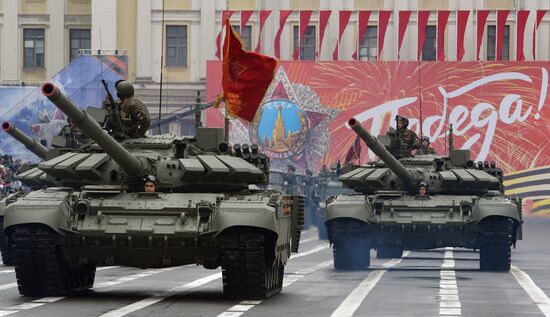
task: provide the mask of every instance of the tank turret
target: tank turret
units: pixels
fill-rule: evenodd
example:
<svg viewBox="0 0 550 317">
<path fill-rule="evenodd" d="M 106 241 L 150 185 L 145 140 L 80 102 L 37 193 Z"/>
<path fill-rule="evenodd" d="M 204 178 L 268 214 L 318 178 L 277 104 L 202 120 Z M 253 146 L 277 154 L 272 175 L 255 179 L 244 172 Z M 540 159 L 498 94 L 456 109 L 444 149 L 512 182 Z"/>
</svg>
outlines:
<svg viewBox="0 0 550 317">
<path fill-rule="evenodd" d="M 49 150 L 45 146 L 41 144 L 37 141 L 31 138 L 24 133 L 18 129 L 10 122 L 2 122 L 2 128 L 4 131 L 12 136 L 26 147 L 30 151 L 42 159 L 46 159 Z"/>
<path fill-rule="evenodd" d="M 403 183 L 405 188 L 409 190 L 414 190 L 416 185 L 417 179 L 412 172 L 402 165 L 377 139 L 367 132 L 355 118 L 353 118 L 348 121 L 349 125 L 356 134 L 364 140 L 367 145 L 386 165 Z"/>
<path fill-rule="evenodd" d="M 81 129 L 84 134 L 85 134 L 98 144 L 102 149 L 107 154 L 130 176 L 138 176 L 144 173 L 147 167 L 140 159 L 134 156 L 112 137 L 99 125 L 97 121 L 87 115 L 87 113 L 78 107 L 52 83 L 49 82 L 42 85 L 41 89 L 42 93 L 64 113 L 68 116 L 75 125 Z"/>
</svg>

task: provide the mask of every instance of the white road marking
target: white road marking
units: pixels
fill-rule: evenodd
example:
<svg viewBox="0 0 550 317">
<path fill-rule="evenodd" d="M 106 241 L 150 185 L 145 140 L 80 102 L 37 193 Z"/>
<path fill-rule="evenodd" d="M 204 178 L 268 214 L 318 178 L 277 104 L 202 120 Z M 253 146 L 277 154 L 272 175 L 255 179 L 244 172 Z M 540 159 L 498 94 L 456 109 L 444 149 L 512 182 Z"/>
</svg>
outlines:
<svg viewBox="0 0 550 317">
<path fill-rule="evenodd" d="M 461 304 L 458 293 L 456 278 L 456 274 L 454 270 L 455 262 L 453 256 L 453 248 L 445 248 L 444 259 L 441 267 L 446 269 L 440 271 L 440 279 L 439 302 L 439 316 L 461 316 Z"/>
<path fill-rule="evenodd" d="M 529 275 L 522 270 L 515 266 L 511 266 L 511 272 L 518 282 L 526 292 L 530 296 L 534 303 L 536 303 L 538 307 L 541 311 L 546 317 L 550 317 L 550 299 L 533 281 Z"/>
<path fill-rule="evenodd" d="M 309 255 L 320 251 L 329 248 L 329 244 L 328 243 L 324 243 L 321 245 L 317 246 L 314 248 L 310 250 L 292 255 L 290 259 L 293 259 Z"/>
<path fill-rule="evenodd" d="M 314 236 L 308 238 L 301 240 L 300 239 L 300 244 L 303 243 L 305 243 L 318 240 L 318 238 Z"/>
<path fill-rule="evenodd" d="M 114 310 L 108 312 L 104 314 L 100 315 L 100 317 L 118 317 L 123 316 L 159 302 L 173 295 L 177 294 L 181 294 L 187 292 L 192 289 L 218 279 L 222 277 L 221 271 L 220 273 L 213 274 L 186 284 L 175 287 L 164 292 L 159 293 L 144 299 L 136 302 Z"/>
<path fill-rule="evenodd" d="M 383 269 L 370 272 L 368 276 L 353 290 L 332 314 L 331 317 L 343 317 L 352 316 L 370 292 L 380 280 L 389 267 L 390 268 L 400 263 L 403 259 L 393 259 L 386 262 L 382 265 Z M 407 257 L 410 252 L 408 251 L 403 253 L 403 257 Z"/>
<path fill-rule="evenodd" d="M 283 288 L 288 286 L 310 274 L 320 269 L 333 265 L 333 260 L 329 261 L 326 261 L 316 265 L 296 272 L 291 274 L 284 279 L 283 284 Z M 218 317 L 236 317 L 241 316 L 245 312 L 251 309 L 255 306 L 263 302 L 262 300 L 254 301 L 250 301 L 244 300 L 233 306 L 224 312 L 218 315 Z"/>
<path fill-rule="evenodd" d="M 17 285 L 17 283 L 10 283 L 6 284 L 0 285 L 0 291 L 3 290 L 4 290 L 18 286 Z"/>
<path fill-rule="evenodd" d="M 11 273 L 15 272 L 15 271 L 14 269 L 10 269 L 8 270 L 0 270 L 0 274 Z"/>
</svg>

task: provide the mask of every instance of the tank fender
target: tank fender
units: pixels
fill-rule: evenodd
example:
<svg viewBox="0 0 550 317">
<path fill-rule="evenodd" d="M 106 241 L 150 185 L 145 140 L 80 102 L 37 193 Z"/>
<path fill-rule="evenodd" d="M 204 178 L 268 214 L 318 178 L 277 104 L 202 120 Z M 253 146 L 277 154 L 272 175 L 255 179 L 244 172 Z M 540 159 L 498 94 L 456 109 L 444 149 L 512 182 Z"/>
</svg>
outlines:
<svg viewBox="0 0 550 317">
<path fill-rule="evenodd" d="M 352 200 L 344 200 L 340 198 L 343 196 L 339 196 L 338 199 L 334 200 L 326 204 L 326 217 L 325 222 L 338 218 L 350 218 L 359 220 L 364 222 L 368 222 L 368 216 L 370 215 L 371 211 L 369 207 L 365 202 L 363 196 L 356 197 Z"/>
<path fill-rule="evenodd" d="M 255 203 L 247 203 L 243 202 L 239 203 L 233 202 L 222 202 L 219 207 L 218 211 L 212 219 L 213 227 L 217 229 L 216 236 L 222 233 L 223 231 L 233 227 L 248 227 L 266 229 L 278 235 L 277 221 L 276 217 L 275 208 L 259 202 Z"/>
<path fill-rule="evenodd" d="M 499 216 L 508 217 L 513 219 L 519 223 L 521 223 L 521 218 L 516 204 L 508 200 L 494 201 L 481 198 L 474 206 L 472 213 L 473 217 L 477 223 L 488 217 L 493 216 Z"/>
<path fill-rule="evenodd" d="M 68 229 L 68 225 L 70 213 L 70 208 L 67 200 L 70 193 L 66 192 L 56 192 L 52 195 L 43 195 L 42 197 L 50 196 L 46 199 L 40 199 L 41 195 L 45 193 L 44 191 L 36 191 L 30 193 L 26 196 L 11 204 L 6 207 L 4 221 L 4 229 L 8 231 L 14 226 L 24 224 L 42 224 L 63 235 L 64 233 L 63 229 Z"/>
</svg>

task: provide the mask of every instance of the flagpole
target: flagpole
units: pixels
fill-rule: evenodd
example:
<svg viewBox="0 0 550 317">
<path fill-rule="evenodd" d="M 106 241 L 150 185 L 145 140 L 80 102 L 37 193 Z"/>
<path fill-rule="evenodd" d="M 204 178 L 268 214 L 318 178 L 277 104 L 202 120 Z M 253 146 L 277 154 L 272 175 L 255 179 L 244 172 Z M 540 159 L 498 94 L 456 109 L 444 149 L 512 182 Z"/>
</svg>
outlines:
<svg viewBox="0 0 550 317">
<path fill-rule="evenodd" d="M 228 105 L 228 101 L 224 100 L 225 108 L 224 127 L 224 131 L 225 143 L 229 145 L 229 118 L 228 114 L 229 110 Z M 230 0 L 226 0 L 226 9 L 224 15 L 224 24 L 222 27 L 222 31 L 228 21 L 229 1 Z M 224 59 L 226 56 L 227 52 L 223 52 Z M 227 47 L 227 49 L 229 49 L 229 41 Z M 226 27 L 226 33 L 229 31 Z M 228 37 L 228 42 L 230 39 Z M 227 38 L 227 33 L 226 36 Z"/>
</svg>

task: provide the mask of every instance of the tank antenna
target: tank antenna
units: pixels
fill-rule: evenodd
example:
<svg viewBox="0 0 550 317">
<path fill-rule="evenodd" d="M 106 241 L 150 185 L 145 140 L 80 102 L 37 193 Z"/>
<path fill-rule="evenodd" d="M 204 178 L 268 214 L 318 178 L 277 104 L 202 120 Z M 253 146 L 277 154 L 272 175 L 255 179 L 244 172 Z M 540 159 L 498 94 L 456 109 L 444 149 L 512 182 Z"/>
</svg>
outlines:
<svg viewBox="0 0 550 317">
<path fill-rule="evenodd" d="M 159 98 L 158 117 L 157 126 L 158 134 L 161 134 L 161 123 L 162 101 L 163 82 L 164 54 L 164 41 L 165 19 L 165 0 L 162 0 L 162 18 L 161 41 L 161 52 L 160 75 L 160 91 Z"/>
</svg>

